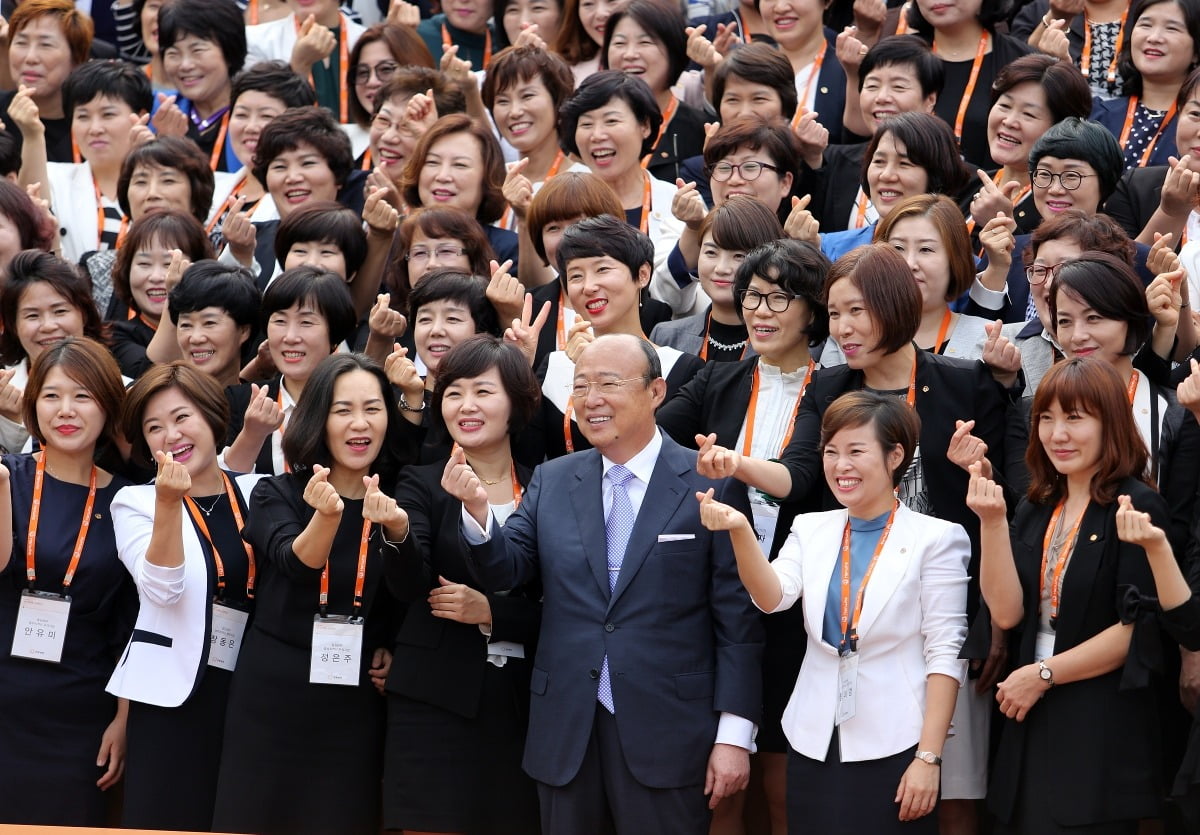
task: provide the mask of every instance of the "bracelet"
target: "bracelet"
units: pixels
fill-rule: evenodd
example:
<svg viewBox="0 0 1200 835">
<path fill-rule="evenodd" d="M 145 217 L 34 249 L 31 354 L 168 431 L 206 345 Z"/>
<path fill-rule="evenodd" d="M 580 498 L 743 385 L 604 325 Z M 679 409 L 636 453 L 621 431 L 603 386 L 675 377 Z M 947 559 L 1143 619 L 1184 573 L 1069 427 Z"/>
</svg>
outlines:
<svg viewBox="0 0 1200 835">
<path fill-rule="evenodd" d="M 419 407 L 409 406 L 403 393 L 400 393 L 398 404 L 402 411 L 419 413 L 425 411 L 428 404 L 423 399 Z"/>
<path fill-rule="evenodd" d="M 1049 10 L 1041 20 L 1042 27 L 1046 29 L 1051 28 L 1051 24 L 1053 19 Z"/>
</svg>

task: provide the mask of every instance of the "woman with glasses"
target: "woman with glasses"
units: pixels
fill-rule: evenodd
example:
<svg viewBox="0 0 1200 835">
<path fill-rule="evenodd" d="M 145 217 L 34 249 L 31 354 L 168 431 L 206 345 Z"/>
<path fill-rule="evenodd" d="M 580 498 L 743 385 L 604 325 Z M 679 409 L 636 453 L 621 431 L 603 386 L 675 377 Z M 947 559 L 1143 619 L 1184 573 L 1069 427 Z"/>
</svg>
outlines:
<svg viewBox="0 0 1200 835">
<path fill-rule="evenodd" d="M 352 83 L 354 92 L 349 101 L 349 115 L 356 130 L 346 126 L 361 168 L 370 170 L 376 162 L 366 149 L 372 114 L 374 113 L 379 92 L 403 65 L 435 69 L 433 59 L 424 43 L 412 28 L 388 23 L 380 23 L 372 26 L 362 33 L 350 52 L 347 82 Z"/>
<path fill-rule="evenodd" d="M 401 66 L 376 93 L 369 127 L 368 148 L 356 161 L 358 168 L 369 168 L 383 174 L 393 191 L 386 198 L 400 211 L 404 210 L 402 195 L 404 169 L 420 138 L 421 127 L 408 121 L 406 117 L 407 103 L 415 95 L 431 92 L 438 115 L 444 116 L 467 111 L 466 98 L 459 85 L 451 81 L 440 71 L 418 66 Z"/>
<path fill-rule="evenodd" d="M 682 446 L 695 447 L 697 436 L 715 435 L 716 443 L 764 458 L 776 458 L 786 445 L 805 388 L 814 373 L 818 353 L 827 336 L 827 317 L 822 298 L 823 282 L 830 265 L 822 253 L 811 244 L 786 239 L 770 241 L 748 252 L 736 269 L 732 291 L 738 318 L 746 325 L 752 354 L 737 362 L 710 362 L 656 413 L 656 423 Z M 758 753 L 751 766 L 762 771 L 774 833 L 786 830 L 786 746 L 780 720 L 803 659 L 803 621 L 798 611 L 765 617 L 766 640 L 763 663 L 764 720 L 757 738 Z M 764 552 L 776 557 L 789 528 L 797 507 L 777 503 L 756 489 L 748 488 L 756 533 Z M 731 798 L 717 807 L 717 820 L 731 814 L 740 805 Z M 711 214 L 718 218 L 745 198 L 735 198 Z"/>
</svg>

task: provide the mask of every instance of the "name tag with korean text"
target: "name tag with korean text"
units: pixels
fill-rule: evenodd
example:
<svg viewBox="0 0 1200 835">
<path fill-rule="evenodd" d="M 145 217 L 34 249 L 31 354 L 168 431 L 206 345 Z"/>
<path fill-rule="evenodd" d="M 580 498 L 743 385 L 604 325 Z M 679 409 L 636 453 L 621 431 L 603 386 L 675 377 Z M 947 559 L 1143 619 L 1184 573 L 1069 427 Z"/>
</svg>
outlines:
<svg viewBox="0 0 1200 835">
<path fill-rule="evenodd" d="M 56 664 L 61 662 L 66 633 L 68 625 L 71 601 L 69 597 L 52 593 L 24 590 L 21 595 L 12 647 L 12 655 Z"/>
<path fill-rule="evenodd" d="M 245 611 L 214 601 L 212 607 L 210 642 L 208 658 L 208 665 L 230 671 L 235 669 L 249 615 Z"/>
<path fill-rule="evenodd" d="M 326 616 L 314 615 L 309 683 L 358 686 L 360 677 L 360 665 L 363 641 L 363 619 L 344 616 Z"/>
<path fill-rule="evenodd" d="M 838 699 L 835 720 L 835 725 L 840 725 L 854 716 L 855 712 L 857 673 L 859 657 L 856 653 L 839 656 L 838 681 Z"/>
</svg>

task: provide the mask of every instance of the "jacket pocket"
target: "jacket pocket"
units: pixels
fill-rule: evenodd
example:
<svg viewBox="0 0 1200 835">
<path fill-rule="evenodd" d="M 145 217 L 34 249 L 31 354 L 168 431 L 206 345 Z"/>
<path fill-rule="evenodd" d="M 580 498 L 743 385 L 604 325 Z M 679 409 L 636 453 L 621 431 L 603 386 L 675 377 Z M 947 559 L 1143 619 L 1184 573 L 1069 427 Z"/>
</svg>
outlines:
<svg viewBox="0 0 1200 835">
<path fill-rule="evenodd" d="M 674 678 L 677 694 L 682 700 L 697 700 L 712 697 L 715 689 L 715 677 L 713 672 L 702 672 L 676 675 Z"/>
<path fill-rule="evenodd" d="M 544 695 L 548 688 L 549 673 L 536 667 L 532 667 L 530 685 L 530 690 L 532 694 L 540 696 Z"/>
<path fill-rule="evenodd" d="M 142 642 L 167 648 L 171 648 L 173 644 L 173 640 L 171 637 L 157 633 L 139 629 L 134 629 L 131 636 L 131 643 L 136 642 Z"/>
</svg>

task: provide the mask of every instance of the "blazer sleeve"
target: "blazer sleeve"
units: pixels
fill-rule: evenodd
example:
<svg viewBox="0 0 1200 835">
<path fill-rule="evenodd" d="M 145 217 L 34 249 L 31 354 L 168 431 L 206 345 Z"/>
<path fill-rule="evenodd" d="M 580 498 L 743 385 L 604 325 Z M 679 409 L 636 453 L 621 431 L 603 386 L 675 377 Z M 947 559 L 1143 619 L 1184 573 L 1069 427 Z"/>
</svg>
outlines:
<svg viewBox="0 0 1200 835">
<path fill-rule="evenodd" d="M 780 582 L 782 597 L 780 602 L 770 613 L 774 613 L 789 609 L 800 599 L 803 593 L 802 568 L 805 542 L 802 535 L 805 525 L 804 516 L 797 516 L 784 544 L 776 557 L 770 564 Z M 760 610 L 765 611 L 755 602 Z"/>
<path fill-rule="evenodd" d="M 253 546 L 257 558 L 269 562 L 284 576 L 291 580 L 305 580 L 320 575 L 322 569 L 308 566 L 297 557 L 291 547 L 295 539 L 303 530 L 314 512 L 305 504 L 295 484 L 296 477 L 290 474 L 261 479 L 251 494 L 247 523 L 243 531 L 243 538 Z"/>
<path fill-rule="evenodd" d="M 709 382 L 717 363 L 708 363 L 680 388 L 676 395 L 666 402 L 657 410 L 655 419 L 659 426 L 677 443 L 690 449 L 695 449 L 695 436 L 703 431 L 702 422 Z"/>
<path fill-rule="evenodd" d="M 922 632 L 924 639 L 924 655 L 927 674 L 939 673 L 954 678 L 961 684 L 966 678 L 966 662 L 958 659 L 967 634 L 967 568 L 971 553 L 971 546 L 965 530 L 958 524 L 945 524 L 937 539 L 924 554 L 921 567 L 921 582 Z"/>
<path fill-rule="evenodd" d="M 385 579 L 392 595 L 399 601 L 408 602 L 420 599 L 434 586 L 434 580 L 429 561 L 433 529 L 432 517 L 433 509 L 432 495 L 426 482 L 410 469 L 402 471 L 394 496 L 398 505 L 407 513 L 409 522 L 409 534 L 404 541 L 396 545 L 397 554 L 384 560 Z"/>
<path fill-rule="evenodd" d="M 820 484 L 823 477 L 818 447 L 820 434 L 821 414 L 817 398 L 823 396 L 827 388 L 818 382 L 821 374 L 818 370 L 804 394 L 795 420 L 792 438 L 783 453 L 781 461 L 788 471 L 792 481 L 790 494 L 785 499 L 789 504 L 804 501 Z"/>
<path fill-rule="evenodd" d="M 185 589 L 185 563 L 171 568 L 150 564 L 146 559 L 154 529 L 153 488 L 147 489 L 143 486 L 122 488 L 116 495 L 110 507 L 118 556 L 133 579 L 140 595 L 159 606 L 170 606 L 180 599 Z M 183 518 L 181 513 L 181 538 Z"/>
<path fill-rule="evenodd" d="M 488 540 L 482 543 L 469 545 L 469 563 L 482 589 L 491 592 L 506 590 L 535 581 L 539 578 L 538 541 L 537 523 L 543 468 L 539 467 L 535 471 L 518 508 L 508 519 L 502 529 L 493 519 Z"/>
</svg>

